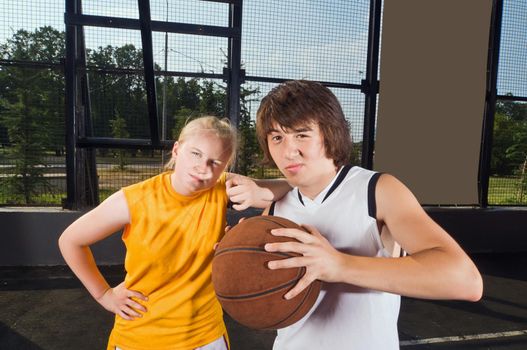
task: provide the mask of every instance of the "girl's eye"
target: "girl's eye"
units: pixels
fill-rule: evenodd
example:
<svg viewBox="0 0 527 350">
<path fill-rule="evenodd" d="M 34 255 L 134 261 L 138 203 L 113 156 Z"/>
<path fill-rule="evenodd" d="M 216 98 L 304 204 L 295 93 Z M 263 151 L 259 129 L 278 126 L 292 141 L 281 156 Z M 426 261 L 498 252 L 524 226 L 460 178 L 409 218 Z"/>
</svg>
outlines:
<svg viewBox="0 0 527 350">
<path fill-rule="evenodd" d="M 310 136 L 306 134 L 305 134 L 298 134 L 297 137 L 300 138 L 306 138 Z"/>
<path fill-rule="evenodd" d="M 273 142 L 276 142 L 281 140 L 281 136 L 277 135 L 276 136 L 272 136 L 271 139 Z"/>
</svg>

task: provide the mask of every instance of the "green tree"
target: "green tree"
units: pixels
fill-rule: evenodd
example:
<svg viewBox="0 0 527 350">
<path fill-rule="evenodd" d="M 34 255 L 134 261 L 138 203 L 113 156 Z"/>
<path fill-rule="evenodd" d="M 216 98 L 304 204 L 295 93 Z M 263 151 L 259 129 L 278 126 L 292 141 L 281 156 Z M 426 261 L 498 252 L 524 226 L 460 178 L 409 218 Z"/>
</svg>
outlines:
<svg viewBox="0 0 527 350">
<path fill-rule="evenodd" d="M 33 198 L 41 191 L 50 187 L 44 176 L 44 169 L 45 165 L 44 159 L 46 147 L 49 141 L 47 124 L 41 113 L 43 97 L 39 94 L 32 93 L 24 89 L 20 89 L 17 94 L 19 99 L 16 103 L 3 102 L 6 111 L 0 117 L 1 122 L 6 126 L 11 144 L 6 151 L 7 157 L 12 167 L 9 172 L 9 176 L 3 179 L 1 186 L 3 194 L 8 196 L 13 204 L 34 204 Z"/>
<path fill-rule="evenodd" d="M 127 129 L 126 120 L 119 115 L 117 115 L 114 119 L 110 120 L 110 124 L 112 131 L 112 136 L 116 138 L 128 138 L 130 135 Z M 118 160 L 117 170 L 125 170 L 127 165 L 126 158 L 126 151 L 122 149 L 118 149 L 116 152 L 116 156 Z"/>
<path fill-rule="evenodd" d="M 527 104 L 511 101 L 498 101 L 496 105 L 496 111 L 494 121 L 494 129 L 491 162 L 491 173 L 498 175 L 511 175 L 518 174 L 526 156 L 527 146 Z"/>
<path fill-rule="evenodd" d="M 216 116 L 220 118 L 227 116 L 226 109 L 226 87 L 219 85 L 214 82 L 209 80 L 205 80 L 201 86 L 200 97 L 200 113 L 203 115 L 212 115 Z"/>
<path fill-rule="evenodd" d="M 211 105 L 211 103 L 204 101 L 203 96 L 210 97 L 210 94 L 203 95 L 203 90 L 197 79 L 189 79 L 188 81 L 180 77 L 171 87 L 172 89 L 166 94 L 173 96 L 172 105 L 174 111 L 172 115 L 173 124 L 171 133 L 173 139 L 177 139 L 181 130 L 188 120 L 190 120 L 204 114 L 210 114 L 217 115 L 214 110 L 203 112 L 205 110 L 200 107 Z"/>
<path fill-rule="evenodd" d="M 14 202 L 29 204 L 34 202 L 34 196 L 44 187 L 50 187 L 44 177 L 44 159 L 47 150 L 53 150 L 60 155 L 64 150 L 64 81 L 63 74 L 53 69 L 41 69 L 13 66 L 5 66 L 0 71 L 0 128 L 8 139 L 3 141 L 8 146 L 6 152 L 13 166 L 4 182 L 2 189 Z M 42 27 L 32 32 L 23 29 L 18 31 L 4 43 L 0 45 L 0 58 L 7 60 L 48 62 L 59 62 L 64 55 L 64 34 L 51 27 Z"/>
<path fill-rule="evenodd" d="M 92 110 L 92 119 L 97 136 L 110 136 L 113 132 L 109 121 L 116 118 L 117 113 L 123 118 L 130 127 L 130 137 L 135 138 L 150 138 L 147 111 L 146 95 L 143 77 L 139 74 L 113 74 L 102 72 L 92 72 L 89 77 L 90 81 L 89 85 Z M 108 46 L 100 47 L 96 50 L 87 50 L 88 65 L 104 69 L 120 68 L 125 69 L 142 69 L 142 51 L 130 43 L 119 47 Z"/>
<path fill-rule="evenodd" d="M 251 97 L 259 93 L 259 88 L 248 88 L 242 87 L 240 95 L 240 115 L 238 129 L 239 127 L 240 143 L 239 152 L 237 158 L 236 167 L 236 171 L 245 175 L 255 175 L 260 162 L 262 158 L 262 154 L 257 139 L 255 121 L 251 119 L 250 111 L 248 107 L 249 103 L 256 101 Z"/>
<path fill-rule="evenodd" d="M 188 108 L 182 107 L 184 108 L 179 109 L 173 119 L 174 119 L 174 126 L 171 133 L 172 134 L 172 138 L 173 140 L 177 140 L 181 131 L 188 121 L 192 120 L 199 116 L 199 113 L 195 112 Z"/>
</svg>

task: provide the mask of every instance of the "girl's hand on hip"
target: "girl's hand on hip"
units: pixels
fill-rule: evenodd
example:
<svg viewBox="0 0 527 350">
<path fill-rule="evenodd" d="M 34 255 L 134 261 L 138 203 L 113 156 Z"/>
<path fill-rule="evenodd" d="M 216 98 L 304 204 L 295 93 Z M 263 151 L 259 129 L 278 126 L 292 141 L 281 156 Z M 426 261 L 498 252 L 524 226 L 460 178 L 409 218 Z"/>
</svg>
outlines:
<svg viewBox="0 0 527 350">
<path fill-rule="evenodd" d="M 108 288 L 101 297 L 96 300 L 107 310 L 127 320 L 133 320 L 142 317 L 142 313 L 144 313 L 148 310 L 136 300 L 148 301 L 148 298 L 139 292 L 126 289 L 124 281 L 113 288 Z"/>
</svg>

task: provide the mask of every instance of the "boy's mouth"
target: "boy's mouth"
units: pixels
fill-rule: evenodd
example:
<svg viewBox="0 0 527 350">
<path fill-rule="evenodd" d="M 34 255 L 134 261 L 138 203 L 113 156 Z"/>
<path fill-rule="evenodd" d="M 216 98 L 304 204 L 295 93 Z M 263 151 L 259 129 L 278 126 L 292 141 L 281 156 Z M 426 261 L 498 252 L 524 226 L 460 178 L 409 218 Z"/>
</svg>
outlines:
<svg viewBox="0 0 527 350">
<path fill-rule="evenodd" d="M 299 171 L 302 166 L 302 164 L 298 164 L 300 163 L 296 164 L 292 164 L 285 167 L 285 170 L 289 171 L 287 172 L 295 173 Z"/>
</svg>

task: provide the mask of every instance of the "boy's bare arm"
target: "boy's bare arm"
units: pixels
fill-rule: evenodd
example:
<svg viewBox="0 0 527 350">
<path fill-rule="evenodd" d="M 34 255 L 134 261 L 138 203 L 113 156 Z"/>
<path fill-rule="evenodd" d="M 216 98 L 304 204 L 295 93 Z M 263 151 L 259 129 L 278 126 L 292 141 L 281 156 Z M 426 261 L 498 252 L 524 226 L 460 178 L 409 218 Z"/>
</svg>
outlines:
<svg viewBox="0 0 527 350">
<path fill-rule="evenodd" d="M 407 296 L 431 299 L 456 299 L 476 301 L 481 298 L 483 286 L 481 276 L 472 261 L 449 235 L 426 214 L 410 191 L 394 177 L 387 175 L 382 175 L 377 185 L 376 196 L 378 218 L 389 229 L 394 239 L 410 255 L 399 258 L 364 257 L 345 254 L 336 250 L 315 228 L 307 226 L 309 233 L 294 229 L 285 229 L 273 230 L 273 234 L 296 238 L 301 243 L 277 243 L 265 245 L 267 251 L 298 252 L 302 257 L 286 259 L 269 263 L 269 268 L 284 268 L 306 266 L 306 274 L 287 296 L 293 297 L 306 287 L 311 281 L 318 279 L 329 282 L 343 282 L 370 289 L 379 290 Z"/>
</svg>

